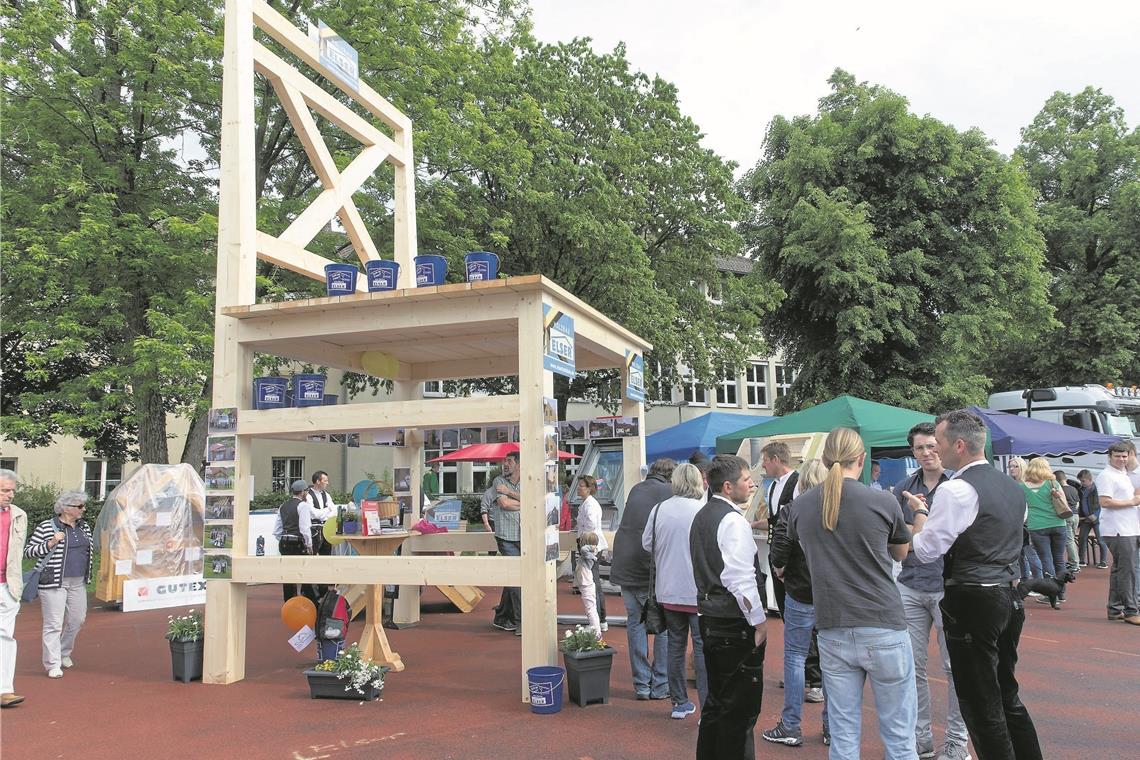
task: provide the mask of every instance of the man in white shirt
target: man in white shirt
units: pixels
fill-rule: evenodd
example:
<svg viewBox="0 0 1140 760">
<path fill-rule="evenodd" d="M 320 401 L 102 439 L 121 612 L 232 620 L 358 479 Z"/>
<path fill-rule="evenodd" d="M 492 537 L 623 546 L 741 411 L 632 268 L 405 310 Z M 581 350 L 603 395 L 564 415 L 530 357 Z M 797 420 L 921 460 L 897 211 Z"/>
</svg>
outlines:
<svg viewBox="0 0 1140 760">
<path fill-rule="evenodd" d="M 1135 446 L 1130 442 L 1119 442 L 1110 447 L 1108 453 L 1108 466 L 1099 473 L 1095 481 L 1101 507 L 1100 533 L 1113 558 L 1109 581 L 1107 616 L 1109 620 L 1120 620 L 1135 625 L 1140 625 L 1137 588 L 1137 563 L 1140 556 L 1140 496 L 1140 486 L 1131 479 L 1128 466 L 1130 458 L 1135 462 Z"/>
<path fill-rule="evenodd" d="M 711 497 L 695 516 L 689 537 L 702 642 L 708 679 L 708 696 L 702 709 L 696 755 L 699 760 L 754 760 L 753 728 L 761 708 L 763 689 L 763 663 L 767 636 L 763 595 L 764 582 L 751 529 L 740 510 L 747 503 L 754 487 L 748 463 L 734 455 L 715 456 L 707 474 Z"/>
</svg>

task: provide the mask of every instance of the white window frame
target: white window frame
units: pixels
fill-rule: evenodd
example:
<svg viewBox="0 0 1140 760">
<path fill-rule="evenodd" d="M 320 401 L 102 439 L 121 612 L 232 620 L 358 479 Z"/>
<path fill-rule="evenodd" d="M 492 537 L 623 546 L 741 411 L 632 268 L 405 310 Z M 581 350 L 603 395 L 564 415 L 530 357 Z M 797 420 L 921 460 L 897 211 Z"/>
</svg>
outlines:
<svg viewBox="0 0 1140 760">
<path fill-rule="evenodd" d="M 304 457 L 290 456 L 282 456 L 278 457 L 271 457 L 270 480 L 270 487 L 273 492 L 290 493 L 290 487 L 292 482 L 299 479 L 304 480 Z M 285 473 L 283 481 L 273 474 L 275 466 L 279 462 L 284 462 Z"/>
<path fill-rule="evenodd" d="M 740 408 L 740 398 L 738 380 L 735 370 L 729 368 L 725 370 L 725 374 L 716 385 L 716 401 L 718 407 L 727 407 Z M 728 399 L 731 393 L 731 400 Z"/>
<path fill-rule="evenodd" d="M 769 367 L 767 362 L 755 362 L 750 362 L 746 368 L 744 377 L 745 393 L 745 403 L 748 408 L 769 408 L 768 389 L 768 377 Z M 749 400 L 751 394 L 760 400 L 756 402 Z"/>
<path fill-rule="evenodd" d="M 18 473 L 18 457 L 0 457 L 0 469 L 7 469 Z"/>
<path fill-rule="evenodd" d="M 426 398 L 441 398 L 445 396 L 442 385 L 443 381 L 441 380 L 431 380 L 423 382 L 422 396 Z"/>
<path fill-rule="evenodd" d="M 85 492 L 95 501 L 101 501 L 105 499 L 108 492 L 121 483 L 123 476 L 123 464 L 111 462 L 105 459 L 85 458 L 82 465 L 81 481 Z M 88 478 L 88 465 L 97 463 L 100 465 L 98 479 Z M 108 472 L 109 468 L 117 465 L 119 469 L 117 479 L 108 480 Z M 94 492 L 90 491 L 89 484 L 97 484 Z"/>
<path fill-rule="evenodd" d="M 774 368 L 774 378 L 775 398 L 781 398 L 786 396 L 795 379 L 796 372 L 783 364 L 776 364 Z M 783 375 L 782 381 L 780 376 Z"/>
<path fill-rule="evenodd" d="M 708 406 L 708 394 L 707 390 L 697 379 L 691 371 L 687 371 L 683 376 L 681 384 L 682 390 L 682 397 L 685 403 L 690 406 Z"/>
</svg>

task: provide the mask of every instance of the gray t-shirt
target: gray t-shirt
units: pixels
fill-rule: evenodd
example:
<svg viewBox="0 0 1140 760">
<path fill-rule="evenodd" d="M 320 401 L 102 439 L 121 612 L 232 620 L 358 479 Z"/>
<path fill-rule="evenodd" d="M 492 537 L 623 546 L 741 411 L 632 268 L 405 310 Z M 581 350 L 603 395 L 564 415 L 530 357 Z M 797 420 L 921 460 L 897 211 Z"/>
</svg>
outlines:
<svg viewBox="0 0 1140 760">
<path fill-rule="evenodd" d="M 825 530 L 822 521 L 822 486 L 817 486 L 802 494 L 789 505 L 788 536 L 801 544 L 810 570 L 817 624 L 818 629 L 842 627 L 869 627 L 904 630 L 906 626 L 900 595 L 892 576 L 892 564 L 887 545 L 909 543 L 911 535 L 899 504 L 890 493 L 874 490 L 853 479 L 844 479 L 838 522 L 834 531 Z"/>
</svg>

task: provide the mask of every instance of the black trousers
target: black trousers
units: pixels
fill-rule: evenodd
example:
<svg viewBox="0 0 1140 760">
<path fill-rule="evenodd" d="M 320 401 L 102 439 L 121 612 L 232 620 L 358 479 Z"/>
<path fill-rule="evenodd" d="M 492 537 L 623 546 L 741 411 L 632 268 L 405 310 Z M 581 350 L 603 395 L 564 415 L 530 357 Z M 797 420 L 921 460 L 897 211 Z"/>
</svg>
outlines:
<svg viewBox="0 0 1140 760">
<path fill-rule="evenodd" d="M 755 629 L 743 619 L 712 618 L 703 615 L 699 618 L 708 683 L 708 696 L 702 708 L 696 754 L 697 760 L 755 760 L 753 731 L 761 708 L 763 692 L 763 664 L 766 644 L 756 647 L 754 643 Z"/>
<path fill-rule="evenodd" d="M 308 551 L 300 537 L 283 536 L 278 542 L 279 553 L 283 556 L 290 556 L 307 555 Z M 282 585 L 283 591 L 283 600 L 287 601 L 295 596 L 303 595 L 311 599 L 316 604 L 320 601 L 314 587 L 309 584 L 302 584 L 288 583 Z"/>
<path fill-rule="evenodd" d="M 940 608 L 955 687 L 964 720 L 978 760 L 1042 760 L 1042 752 L 1033 722 L 1020 699 L 1015 674 L 1018 644 L 1025 618 L 1022 602 L 1011 586 L 977 586 L 947 585 Z"/>
<path fill-rule="evenodd" d="M 316 553 L 319 556 L 331 556 L 332 552 L 332 545 L 324 538 L 323 531 L 323 523 L 318 524 L 314 522 L 311 529 L 312 533 L 313 546 L 317 548 Z M 323 597 L 329 588 L 329 584 L 316 584 L 313 588 L 318 600 Z"/>
</svg>

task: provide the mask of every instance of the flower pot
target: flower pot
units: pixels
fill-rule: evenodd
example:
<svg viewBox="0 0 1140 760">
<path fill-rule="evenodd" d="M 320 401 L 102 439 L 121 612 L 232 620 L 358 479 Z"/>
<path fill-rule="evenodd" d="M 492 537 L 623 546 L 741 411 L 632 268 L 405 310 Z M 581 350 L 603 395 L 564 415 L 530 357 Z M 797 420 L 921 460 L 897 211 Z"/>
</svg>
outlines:
<svg viewBox="0 0 1140 760">
<path fill-rule="evenodd" d="M 356 535 L 359 531 L 359 522 L 354 520 L 345 520 L 342 525 L 343 535 Z"/>
<path fill-rule="evenodd" d="M 379 687 L 366 686 L 366 691 L 355 690 L 351 688 L 349 679 L 338 679 L 336 673 L 329 671 L 321 671 L 309 669 L 304 671 L 309 687 L 311 698 L 349 699 L 357 701 L 371 701 L 376 699 L 380 696 L 383 686 Z"/>
<path fill-rule="evenodd" d="M 583 707 L 592 703 L 609 704 L 609 683 L 613 657 L 615 650 L 608 646 L 603 650 L 576 652 L 563 652 L 569 699 Z"/>
<path fill-rule="evenodd" d="M 173 680 L 189 683 L 194 680 L 201 680 L 203 671 L 204 642 L 200 640 L 194 641 L 186 641 L 170 640 Z"/>
</svg>

